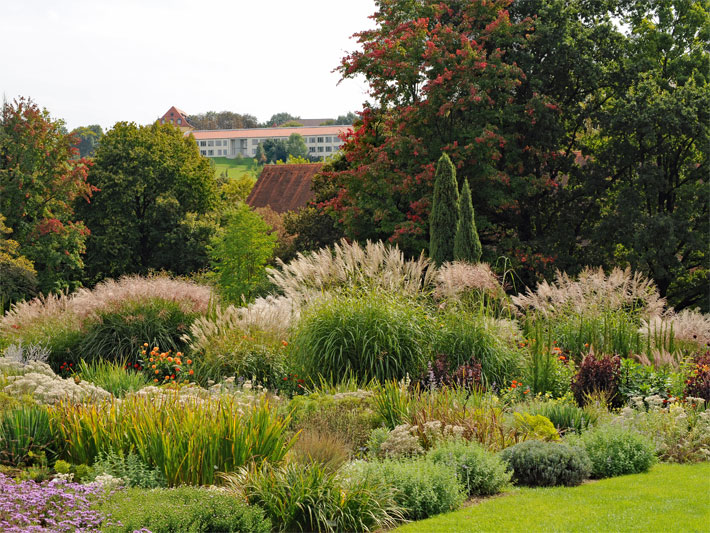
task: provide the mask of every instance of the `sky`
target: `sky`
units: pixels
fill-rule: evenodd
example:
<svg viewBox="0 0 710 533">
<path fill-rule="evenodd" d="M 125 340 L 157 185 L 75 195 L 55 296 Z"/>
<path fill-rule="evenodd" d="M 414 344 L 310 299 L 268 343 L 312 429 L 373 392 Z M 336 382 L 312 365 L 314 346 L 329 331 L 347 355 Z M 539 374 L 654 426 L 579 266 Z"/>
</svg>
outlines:
<svg viewBox="0 0 710 533">
<path fill-rule="evenodd" d="M 367 98 L 365 79 L 345 80 L 338 84 L 340 76 L 332 71 L 346 54 L 359 48 L 352 34 L 373 27 L 374 0 L 207 0 L 0 0 L 0 91 L 9 102 L 18 97 L 30 97 L 39 106 L 48 109 L 52 117 L 64 119 L 68 129 L 97 123 L 107 130 L 118 120 L 147 124 L 161 116 L 173 105 L 189 114 L 226 110 L 255 116 L 263 122 L 279 111 L 303 118 L 332 118 L 360 109 Z"/>
</svg>

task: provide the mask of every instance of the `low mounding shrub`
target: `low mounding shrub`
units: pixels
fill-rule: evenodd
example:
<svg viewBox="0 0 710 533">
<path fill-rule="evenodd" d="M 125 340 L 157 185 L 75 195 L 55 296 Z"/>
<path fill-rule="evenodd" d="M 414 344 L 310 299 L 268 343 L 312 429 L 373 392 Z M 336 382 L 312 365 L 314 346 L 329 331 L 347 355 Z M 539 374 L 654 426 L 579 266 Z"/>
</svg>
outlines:
<svg viewBox="0 0 710 533">
<path fill-rule="evenodd" d="M 0 414 L 0 463 L 16 466 L 24 464 L 30 464 L 37 458 L 43 455 L 55 455 L 54 442 L 51 430 L 49 417 L 45 407 L 34 405 L 23 405 Z"/>
<path fill-rule="evenodd" d="M 584 406 L 589 395 L 602 394 L 607 398 L 613 407 L 620 407 L 622 400 L 619 394 L 621 359 L 617 356 L 605 356 L 598 358 L 593 354 L 589 354 L 582 360 L 577 373 L 572 380 L 571 387 L 575 399 L 580 406 Z"/>
<path fill-rule="evenodd" d="M 188 532 L 214 532 L 267 533 L 271 532 L 271 523 L 260 508 L 246 505 L 225 492 L 194 487 L 181 487 L 173 489 L 157 489 L 149 491 L 137 489 L 116 492 L 100 507 L 100 511 L 110 514 L 113 521 L 121 524 L 101 528 L 108 533 L 118 533 L 149 530 L 155 533 Z"/>
<path fill-rule="evenodd" d="M 389 460 L 352 463 L 348 473 L 357 479 L 378 480 L 394 489 L 396 502 L 402 507 L 406 518 L 412 520 L 418 520 L 437 514 L 457 509 L 465 499 L 465 491 L 458 479 L 455 470 L 444 464 L 437 464 L 425 458 L 403 461 Z"/>
<path fill-rule="evenodd" d="M 345 375 L 351 375 L 359 380 L 368 381 L 375 378 L 381 381 L 404 378 L 407 374 L 418 375 L 425 363 L 425 344 L 429 336 L 429 322 L 422 310 L 412 302 L 377 292 L 370 292 L 362 294 L 345 295 L 328 298 L 316 303 L 304 313 L 292 339 L 293 354 L 297 362 L 312 379 L 320 375 L 333 383 Z"/>
<path fill-rule="evenodd" d="M 472 358 L 480 365 L 481 378 L 484 384 L 489 386 L 495 383 L 499 386 L 503 383 L 507 383 L 518 374 L 520 354 L 496 336 L 493 324 L 477 314 L 458 312 L 447 312 L 437 317 L 439 327 L 433 337 L 431 349 L 432 353 L 445 355 L 449 365 L 449 371 L 454 372 L 462 366 L 470 363 Z"/>
<path fill-rule="evenodd" d="M 580 441 L 584 446 L 592 464 L 592 477 L 601 478 L 645 472 L 655 463 L 655 448 L 652 441 L 637 432 L 614 425 L 602 425 L 581 434 Z"/>
<path fill-rule="evenodd" d="M 301 465 L 292 463 L 279 466 L 265 464 L 260 468 L 254 465 L 242 469 L 236 474 L 225 476 L 229 489 L 237 496 L 264 509 L 277 531 L 363 531 L 391 527 L 403 516 L 387 485 L 376 479 L 345 480 L 339 475 L 317 464 Z"/>
<path fill-rule="evenodd" d="M 583 448 L 569 446 L 565 444 L 529 440 L 505 449 L 501 453 L 502 459 L 507 462 L 513 472 L 513 480 L 518 484 L 532 486 L 550 486 L 561 485 L 572 486 L 579 485 L 584 479 L 588 478 L 591 471 L 591 464 L 587 455 Z"/>
<path fill-rule="evenodd" d="M 477 443 L 459 441 L 447 442 L 431 450 L 427 456 L 435 463 L 444 464 L 455 469 L 459 480 L 465 488 L 468 496 L 484 496 L 496 494 L 510 482 L 511 473 L 507 471 L 507 465 L 499 456 L 487 451 Z"/>
</svg>

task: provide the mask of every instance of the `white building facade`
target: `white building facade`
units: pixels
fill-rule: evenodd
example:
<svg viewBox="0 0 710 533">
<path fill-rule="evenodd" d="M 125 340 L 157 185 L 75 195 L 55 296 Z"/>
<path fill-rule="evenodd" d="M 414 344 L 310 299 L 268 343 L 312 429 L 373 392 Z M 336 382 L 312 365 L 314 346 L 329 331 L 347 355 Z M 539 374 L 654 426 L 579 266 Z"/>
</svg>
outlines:
<svg viewBox="0 0 710 533">
<path fill-rule="evenodd" d="M 351 125 L 332 125 L 330 126 L 275 128 L 258 128 L 234 130 L 196 130 L 191 132 L 197 143 L 201 154 L 207 157 L 225 157 L 229 158 L 244 157 L 254 157 L 258 145 L 268 140 L 287 140 L 292 133 L 297 133 L 304 138 L 310 155 L 324 158 L 338 151 L 343 143 L 340 137 L 353 130 Z"/>
</svg>

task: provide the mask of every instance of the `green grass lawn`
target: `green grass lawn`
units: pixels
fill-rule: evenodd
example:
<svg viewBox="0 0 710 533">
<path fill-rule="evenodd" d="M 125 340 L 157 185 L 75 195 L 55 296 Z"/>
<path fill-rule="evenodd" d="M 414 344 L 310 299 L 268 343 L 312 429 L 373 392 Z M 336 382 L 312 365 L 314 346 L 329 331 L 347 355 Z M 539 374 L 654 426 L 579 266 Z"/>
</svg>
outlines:
<svg viewBox="0 0 710 533">
<path fill-rule="evenodd" d="M 255 159 L 251 158 L 230 159 L 225 157 L 212 157 L 211 160 L 214 164 L 215 168 L 215 176 L 219 177 L 223 172 L 227 172 L 228 176 L 234 178 L 238 177 L 242 174 L 251 171 L 258 171 L 259 168 Z"/>
<path fill-rule="evenodd" d="M 624 532 L 710 532 L 710 462 L 692 465 L 680 465 L 662 464 L 654 466 L 649 473 L 625 476 L 592 482 L 571 488 L 516 488 L 501 496 L 486 499 L 459 511 L 412 523 L 397 529 L 397 533 L 430 532 Z"/>
</svg>

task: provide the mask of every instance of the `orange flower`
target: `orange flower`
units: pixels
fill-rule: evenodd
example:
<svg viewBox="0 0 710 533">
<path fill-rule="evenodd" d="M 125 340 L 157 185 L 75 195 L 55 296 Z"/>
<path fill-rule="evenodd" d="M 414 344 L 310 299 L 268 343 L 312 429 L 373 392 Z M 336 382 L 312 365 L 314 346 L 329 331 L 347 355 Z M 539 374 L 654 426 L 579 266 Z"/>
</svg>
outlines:
<svg viewBox="0 0 710 533">
<path fill-rule="evenodd" d="M 526 390 L 522 392 L 525 394 L 528 394 L 529 390 Z"/>
<path fill-rule="evenodd" d="M 176 366 L 175 369 L 176 372 L 180 372 L 180 367 L 178 366 Z"/>
<path fill-rule="evenodd" d="M 188 365 L 191 365 L 192 364 L 192 360 L 190 359 L 188 359 L 187 362 Z"/>
<path fill-rule="evenodd" d="M 155 374 L 159 374 L 160 371 L 159 370 L 155 370 Z"/>
<path fill-rule="evenodd" d="M 182 355 L 182 353 L 181 352 L 177 352 L 176 355 L 176 357 L 181 357 Z"/>
<path fill-rule="evenodd" d="M 141 353 L 142 355 L 146 355 L 146 350 L 142 350 Z"/>
<path fill-rule="evenodd" d="M 153 382 L 156 382 L 157 384 L 158 380 L 157 378 L 153 380 L 155 381 Z"/>
<path fill-rule="evenodd" d="M 148 343 L 144 343 L 143 345 L 144 347 L 148 347 L 149 346 Z"/>
<path fill-rule="evenodd" d="M 283 346 L 287 346 L 288 344 L 288 342 L 284 340 L 282 340 L 282 344 Z"/>
<path fill-rule="evenodd" d="M 156 346 L 152 349 L 155 351 L 159 351 L 159 347 Z"/>
<path fill-rule="evenodd" d="M 152 369 L 156 369 L 156 365 L 154 363 L 151 367 Z"/>
<path fill-rule="evenodd" d="M 151 363 L 152 361 L 153 363 L 154 359 L 152 356 L 149 360 L 150 360 Z"/>
<path fill-rule="evenodd" d="M 193 375 L 194 374 L 194 370 L 190 369 L 189 371 L 189 375 Z"/>
<path fill-rule="evenodd" d="M 175 379 L 175 375 L 173 373 L 170 378 L 174 380 Z"/>
<path fill-rule="evenodd" d="M 167 357 L 168 362 L 173 362 L 173 358 L 171 357 Z"/>
</svg>

